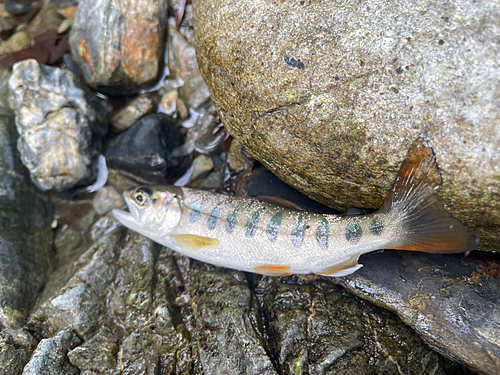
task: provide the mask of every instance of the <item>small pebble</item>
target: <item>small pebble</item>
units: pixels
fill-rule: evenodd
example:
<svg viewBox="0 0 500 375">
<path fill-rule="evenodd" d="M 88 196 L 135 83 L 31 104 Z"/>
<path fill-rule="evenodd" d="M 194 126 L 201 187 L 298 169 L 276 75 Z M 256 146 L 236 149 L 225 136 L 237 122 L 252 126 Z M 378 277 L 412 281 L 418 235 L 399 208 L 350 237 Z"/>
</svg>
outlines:
<svg viewBox="0 0 500 375">
<path fill-rule="evenodd" d="M 60 34 L 62 34 L 70 30 L 73 24 L 73 20 L 71 19 L 67 19 L 63 20 L 57 29 L 57 33 Z"/>
<path fill-rule="evenodd" d="M 164 94 L 161 100 L 161 104 L 164 110 L 164 113 L 171 116 L 177 112 L 177 106 L 176 104 L 179 97 L 178 92 L 177 90 L 167 92 L 165 95 Z"/>
<path fill-rule="evenodd" d="M 4 44 L 1 53 L 8 54 L 20 51 L 30 46 L 30 39 L 26 31 L 20 31 L 11 36 Z"/>
</svg>

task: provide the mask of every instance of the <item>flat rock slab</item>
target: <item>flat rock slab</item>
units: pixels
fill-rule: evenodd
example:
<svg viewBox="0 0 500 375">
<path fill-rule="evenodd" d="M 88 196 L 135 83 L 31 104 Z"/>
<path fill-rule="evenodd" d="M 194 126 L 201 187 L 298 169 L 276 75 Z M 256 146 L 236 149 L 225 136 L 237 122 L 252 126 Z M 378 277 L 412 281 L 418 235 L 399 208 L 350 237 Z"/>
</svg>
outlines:
<svg viewBox="0 0 500 375">
<path fill-rule="evenodd" d="M 461 362 L 473 369 L 485 374 L 500 374 L 500 262 L 497 257 L 482 255 L 474 252 L 469 258 L 458 255 L 435 255 L 397 251 L 386 251 L 382 253 L 372 253 L 362 256 L 359 261 L 366 266 L 355 273 L 343 278 L 331 278 L 332 282 L 343 286 L 352 293 L 397 313 L 403 321 L 415 329 L 433 348 L 451 358 Z"/>
<path fill-rule="evenodd" d="M 199 67 L 223 123 L 248 152 L 284 181 L 324 204 L 342 211 L 349 207 L 379 208 L 391 186 L 411 143 L 421 132 L 426 131 L 435 148 L 437 159 L 443 178 L 443 199 L 447 209 L 481 236 L 483 250 L 499 250 L 500 238 L 500 155 L 497 151 L 500 140 L 500 74 L 498 34 L 500 23 L 500 4 L 496 1 L 472 2 L 464 0 L 449 3 L 414 0 L 405 3 L 345 1 L 338 2 L 320 1 L 280 2 L 237 0 L 198 0 L 193 2 L 195 42 Z"/>
</svg>

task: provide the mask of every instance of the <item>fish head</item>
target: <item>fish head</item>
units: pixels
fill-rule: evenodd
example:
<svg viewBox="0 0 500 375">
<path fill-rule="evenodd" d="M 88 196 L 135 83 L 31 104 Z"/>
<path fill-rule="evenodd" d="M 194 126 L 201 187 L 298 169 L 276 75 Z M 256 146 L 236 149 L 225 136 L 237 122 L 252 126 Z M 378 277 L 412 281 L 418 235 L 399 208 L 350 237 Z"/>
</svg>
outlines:
<svg viewBox="0 0 500 375">
<path fill-rule="evenodd" d="M 129 209 L 129 213 L 118 209 L 113 210 L 114 216 L 125 226 L 151 238 L 166 235 L 178 224 L 181 218 L 181 197 L 177 188 L 173 187 L 154 187 L 143 186 L 127 190 L 123 194 L 124 199 Z"/>
</svg>

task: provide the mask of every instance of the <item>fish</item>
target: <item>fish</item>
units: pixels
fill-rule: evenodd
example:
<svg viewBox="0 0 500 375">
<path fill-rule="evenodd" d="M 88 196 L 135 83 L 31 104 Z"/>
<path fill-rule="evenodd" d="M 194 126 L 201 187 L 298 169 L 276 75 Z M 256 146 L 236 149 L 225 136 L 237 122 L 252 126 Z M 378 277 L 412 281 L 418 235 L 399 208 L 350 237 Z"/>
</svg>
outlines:
<svg viewBox="0 0 500 375">
<path fill-rule="evenodd" d="M 207 191 L 175 186 L 140 186 L 126 191 L 123 195 L 130 212 L 114 209 L 113 214 L 124 226 L 145 236 L 160 244 L 192 258 L 218 266 L 270 276 L 285 276 L 293 274 L 315 274 L 334 277 L 347 276 L 362 267 L 358 262 L 360 255 L 380 249 L 393 249 L 445 254 L 469 252 L 475 249 L 479 242 L 479 237 L 470 231 L 458 220 L 446 211 L 438 195 L 442 182 L 432 145 L 425 134 L 421 134 L 413 143 L 401 167 L 394 183 L 380 209 L 370 214 L 358 215 L 336 215 L 297 210 L 254 198 L 230 196 Z"/>
</svg>

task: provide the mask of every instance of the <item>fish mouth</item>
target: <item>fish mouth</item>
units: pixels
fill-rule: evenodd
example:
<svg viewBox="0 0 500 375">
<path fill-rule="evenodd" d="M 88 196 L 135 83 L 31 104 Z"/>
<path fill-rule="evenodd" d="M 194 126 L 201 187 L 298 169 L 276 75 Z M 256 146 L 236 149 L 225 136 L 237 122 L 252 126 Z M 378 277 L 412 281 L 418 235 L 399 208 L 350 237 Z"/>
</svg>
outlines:
<svg viewBox="0 0 500 375">
<path fill-rule="evenodd" d="M 140 218 L 140 214 L 138 208 L 133 204 L 131 204 L 130 199 L 125 192 L 124 197 L 125 203 L 126 203 L 130 212 L 122 211 L 124 210 L 115 209 L 114 208 L 112 212 L 116 219 L 123 225 L 133 230 L 138 231 L 143 228 L 142 221 Z"/>
</svg>

